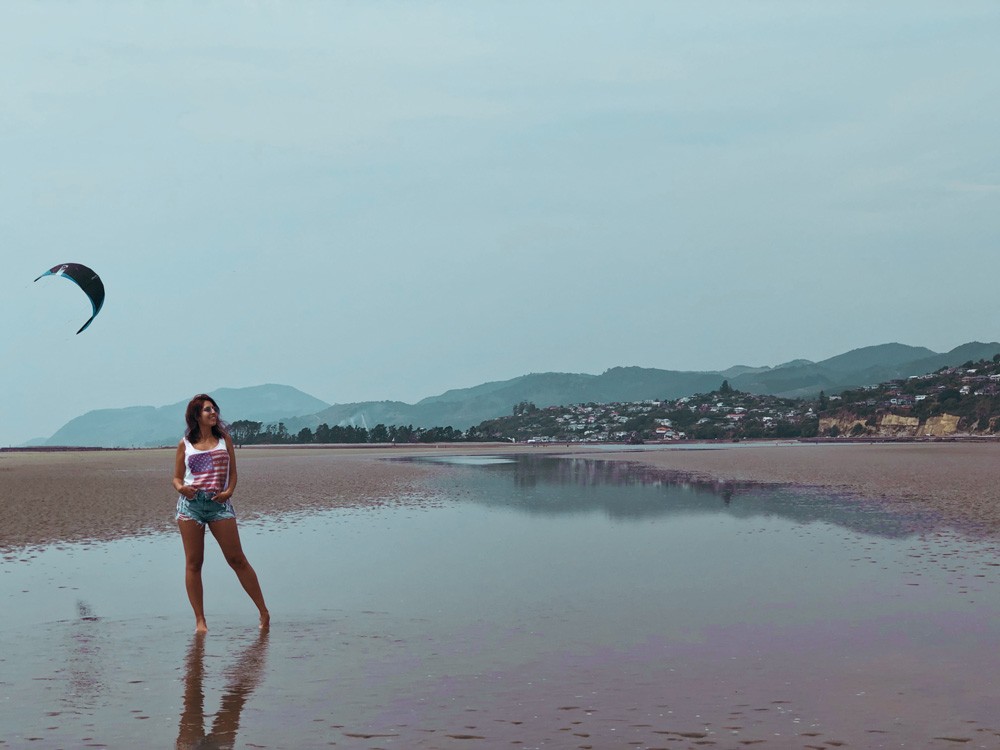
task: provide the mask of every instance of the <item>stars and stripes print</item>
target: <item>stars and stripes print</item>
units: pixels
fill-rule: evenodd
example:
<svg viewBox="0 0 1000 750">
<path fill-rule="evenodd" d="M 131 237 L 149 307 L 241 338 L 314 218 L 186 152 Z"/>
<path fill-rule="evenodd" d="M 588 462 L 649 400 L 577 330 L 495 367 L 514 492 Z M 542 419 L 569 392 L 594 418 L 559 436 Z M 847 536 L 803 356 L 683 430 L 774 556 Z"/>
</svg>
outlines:
<svg viewBox="0 0 1000 750">
<path fill-rule="evenodd" d="M 188 467 L 193 478 L 191 485 L 197 489 L 202 489 L 208 491 L 220 491 L 224 489 L 228 478 L 229 464 L 229 456 L 227 451 L 223 449 L 203 452 L 193 454 L 188 457 Z"/>
</svg>

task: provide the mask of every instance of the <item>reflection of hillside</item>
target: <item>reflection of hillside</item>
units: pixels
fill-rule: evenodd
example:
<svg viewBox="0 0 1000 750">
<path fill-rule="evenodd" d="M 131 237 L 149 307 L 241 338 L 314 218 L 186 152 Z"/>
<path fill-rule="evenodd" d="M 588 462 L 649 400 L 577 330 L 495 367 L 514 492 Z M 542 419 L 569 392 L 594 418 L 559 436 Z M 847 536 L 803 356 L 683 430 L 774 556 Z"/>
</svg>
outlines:
<svg viewBox="0 0 1000 750">
<path fill-rule="evenodd" d="M 574 458 L 570 459 L 527 455 L 518 457 L 516 462 L 469 468 L 470 482 L 473 488 L 472 501 L 489 505 L 508 507 L 532 514 L 573 514 L 599 511 L 619 520 L 640 520 L 670 515 L 723 514 L 742 519 L 772 515 L 798 523 L 826 522 L 866 534 L 893 538 L 909 535 L 924 527 L 930 519 L 914 513 L 891 512 L 881 505 L 860 499 L 840 497 L 787 486 L 716 480 L 624 462 Z"/>
</svg>

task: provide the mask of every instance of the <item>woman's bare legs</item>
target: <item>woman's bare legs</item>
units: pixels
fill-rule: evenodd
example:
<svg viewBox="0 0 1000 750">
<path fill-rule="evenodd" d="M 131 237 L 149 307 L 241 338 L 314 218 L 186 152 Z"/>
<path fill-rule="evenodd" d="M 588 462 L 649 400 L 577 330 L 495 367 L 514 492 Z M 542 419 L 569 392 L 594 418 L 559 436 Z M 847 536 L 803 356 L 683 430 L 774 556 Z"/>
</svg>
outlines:
<svg viewBox="0 0 1000 750">
<path fill-rule="evenodd" d="M 215 537 L 227 561 L 236 573 L 241 584 L 254 603 L 258 608 L 260 615 L 260 626 L 263 630 L 269 627 L 269 613 L 255 572 L 242 550 L 237 524 L 234 518 L 210 522 L 208 526 Z"/>
<path fill-rule="evenodd" d="M 178 527 L 180 531 L 183 543 L 185 555 L 185 583 L 188 597 L 196 618 L 196 632 L 208 632 L 205 616 L 203 602 L 203 590 L 201 573 L 204 557 L 204 526 L 194 521 L 188 520 L 178 520 Z"/>
</svg>

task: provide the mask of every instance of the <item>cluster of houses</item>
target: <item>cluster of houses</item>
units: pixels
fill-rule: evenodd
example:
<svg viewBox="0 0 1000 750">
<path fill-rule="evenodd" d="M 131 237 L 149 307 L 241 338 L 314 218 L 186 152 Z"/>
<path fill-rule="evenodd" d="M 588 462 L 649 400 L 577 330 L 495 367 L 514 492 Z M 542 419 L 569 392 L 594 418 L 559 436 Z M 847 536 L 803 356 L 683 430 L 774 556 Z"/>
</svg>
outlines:
<svg viewBox="0 0 1000 750">
<path fill-rule="evenodd" d="M 962 396 L 1000 396 L 1000 372 L 990 372 L 980 368 L 951 368 L 929 374 L 909 377 L 905 380 L 897 380 L 884 384 L 866 387 L 862 389 L 873 393 L 872 397 L 857 402 L 869 407 L 893 411 L 910 409 L 929 398 L 937 396 L 953 387 Z M 842 397 L 834 395 L 829 398 L 831 407 L 835 406 Z"/>
<path fill-rule="evenodd" d="M 548 428 L 548 434 L 538 434 L 528 438 L 527 442 L 536 443 L 573 441 L 596 442 L 612 441 L 616 442 L 629 440 L 634 437 L 635 430 L 630 428 L 638 422 L 648 421 L 653 411 L 662 409 L 664 402 L 657 400 L 647 400 L 636 402 L 620 402 L 604 404 L 579 404 L 567 406 L 553 406 L 541 411 L 551 418 L 531 426 L 538 428 Z M 669 419 L 653 419 L 655 435 L 662 439 L 681 439 L 685 434 L 674 429 Z"/>
<path fill-rule="evenodd" d="M 738 432 L 745 422 L 753 422 L 761 431 L 779 423 L 797 425 L 805 419 L 815 417 L 812 407 L 795 401 L 769 396 L 730 392 L 691 396 L 673 400 L 652 400 L 550 407 L 534 413 L 529 423 L 520 425 L 521 437 L 525 439 L 525 431 L 532 433 L 526 442 L 537 443 L 574 441 L 587 442 L 671 441 L 702 437 L 708 434 Z"/>
<path fill-rule="evenodd" d="M 725 383 L 719 391 L 673 399 L 552 406 L 489 422 L 492 436 L 537 443 L 560 442 L 638 442 L 725 438 L 840 436 L 881 434 L 890 435 L 941 435 L 963 430 L 980 432 L 1000 430 L 1000 412 L 983 417 L 984 408 L 978 408 L 977 416 L 964 418 L 973 397 L 981 407 L 987 398 L 1000 397 L 1000 362 L 981 362 L 902 379 L 810 399 L 791 399 L 733 391 Z M 960 400 L 964 410 L 954 406 Z"/>
<path fill-rule="evenodd" d="M 976 433 L 995 432 L 999 415 L 993 413 L 992 399 L 1000 395 L 1000 363 L 980 362 L 889 382 L 830 397 L 827 411 L 820 420 L 819 433 L 823 435 L 890 435 L 933 436 L 952 435 L 959 432 Z"/>
<path fill-rule="evenodd" d="M 812 406 L 805 403 L 746 393 L 735 393 L 729 398 L 717 398 L 706 402 L 695 397 L 683 397 L 676 402 L 677 407 L 684 407 L 701 416 L 694 425 L 714 423 L 721 419 L 731 424 L 739 423 L 745 420 L 756 420 L 765 425 L 782 421 L 794 424 L 801 422 L 803 418 L 815 416 Z"/>
</svg>

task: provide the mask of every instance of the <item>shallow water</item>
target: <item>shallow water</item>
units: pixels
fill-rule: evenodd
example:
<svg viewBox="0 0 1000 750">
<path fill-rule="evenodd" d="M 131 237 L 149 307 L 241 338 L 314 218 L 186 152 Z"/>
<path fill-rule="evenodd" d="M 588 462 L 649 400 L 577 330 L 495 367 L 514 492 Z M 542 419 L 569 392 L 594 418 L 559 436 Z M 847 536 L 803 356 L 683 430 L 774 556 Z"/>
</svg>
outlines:
<svg viewBox="0 0 1000 750">
<path fill-rule="evenodd" d="M 177 534 L 97 544 L 66 545 L 0 565 L 0 741 L 11 747 L 500 747 L 815 747 L 1000 747 L 1000 656 L 1000 557 L 993 542 L 965 539 L 926 515 L 900 516 L 875 504 L 776 487 L 698 483 L 619 463 L 524 456 L 515 461 L 455 461 L 437 482 L 437 500 L 423 505 L 337 510 L 241 525 L 245 549 L 257 569 L 274 615 L 274 628 L 262 639 L 254 628 L 255 612 L 210 541 L 204 574 L 211 633 L 196 640 L 183 589 L 181 547 Z"/>
</svg>

